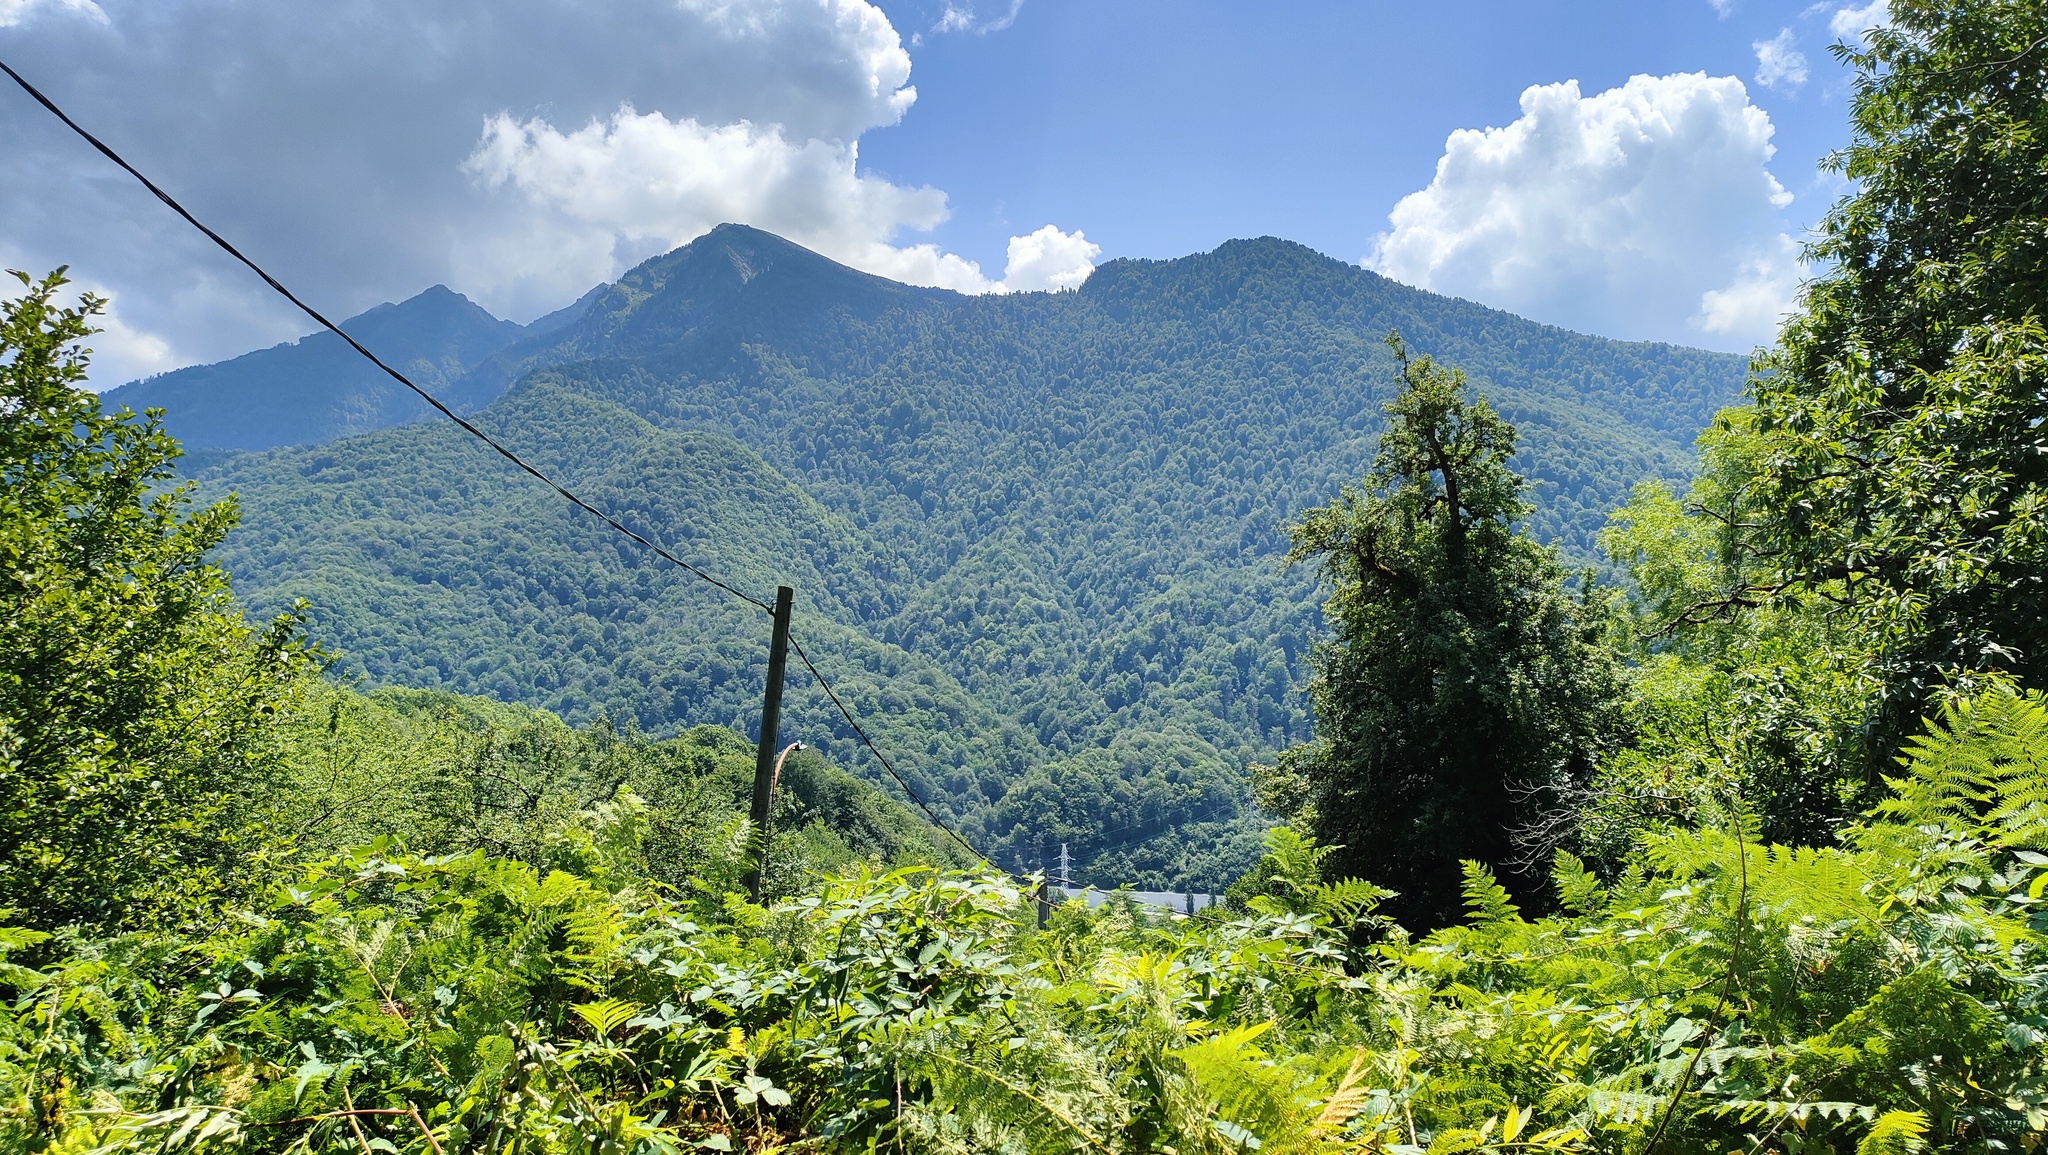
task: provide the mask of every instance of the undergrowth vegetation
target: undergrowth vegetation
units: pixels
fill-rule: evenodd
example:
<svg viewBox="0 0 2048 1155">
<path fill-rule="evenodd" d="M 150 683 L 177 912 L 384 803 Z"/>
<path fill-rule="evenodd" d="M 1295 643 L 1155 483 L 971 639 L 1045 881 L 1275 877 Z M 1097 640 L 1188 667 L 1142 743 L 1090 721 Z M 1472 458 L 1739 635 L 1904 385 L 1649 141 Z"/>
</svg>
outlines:
<svg viewBox="0 0 2048 1155">
<path fill-rule="evenodd" d="M 1121 902 L 1059 907 L 1040 929 L 1027 893 L 1000 874 L 856 868 L 763 909 L 737 896 L 665 886 L 650 874 L 644 804 L 625 792 L 557 832 L 551 868 L 482 853 L 413 856 L 388 838 L 310 865 L 206 935 L 85 938 L 5 931 L 13 1014 L 0 1029 L 0 1139 L 12 1149 L 63 1151 L 649 1151 L 786 1149 L 1063 1152 L 1601 1150 L 1864 1152 L 2038 1149 L 2048 1111 L 2048 705 L 1995 691 L 1949 710 L 1916 744 L 1895 794 L 1835 849 L 1759 845 L 1739 797 L 1711 824 L 1657 834 L 1608 882 L 1561 853 L 1552 872 L 1560 914 L 1527 919 L 1483 866 L 1467 865 L 1465 923 L 1415 941 L 1374 914 L 1379 888 L 1321 879 L 1322 848 L 1281 827 L 1239 908 L 1188 919 Z"/>
</svg>

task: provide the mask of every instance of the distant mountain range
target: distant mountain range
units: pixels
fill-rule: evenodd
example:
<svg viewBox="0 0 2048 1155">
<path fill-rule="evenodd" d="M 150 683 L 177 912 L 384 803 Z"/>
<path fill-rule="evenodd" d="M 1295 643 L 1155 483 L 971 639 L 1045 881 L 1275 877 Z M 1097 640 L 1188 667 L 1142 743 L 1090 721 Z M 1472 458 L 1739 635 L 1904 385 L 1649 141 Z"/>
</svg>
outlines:
<svg viewBox="0 0 2048 1155">
<path fill-rule="evenodd" d="M 331 332 L 325 331 L 219 363 L 175 370 L 110 389 L 102 395 L 107 408 L 165 409 L 167 430 L 193 449 L 251 450 L 318 443 L 416 421 L 432 412 L 422 400 L 364 359 Z M 427 390 L 462 395 L 454 386 L 500 351 L 527 344 L 540 347 L 579 318 L 606 286 L 599 286 L 573 304 L 524 326 L 498 319 L 463 296 L 439 284 L 403 302 L 377 306 L 342 323 L 342 329 Z"/>
<path fill-rule="evenodd" d="M 1074 293 L 971 297 L 883 281 L 751 228 L 723 226 L 532 326 L 509 326 L 441 288 L 347 323 L 360 340 L 421 370 L 422 382 L 638 529 L 761 595 L 783 580 L 799 588 L 799 634 L 919 788 L 1005 867 L 1069 845 L 1094 880 L 1206 891 L 1244 865 L 1252 845 L 1242 789 L 1247 765 L 1310 733 L 1301 689 L 1318 620 L 1316 574 L 1283 568 L 1286 522 L 1364 473 L 1394 380 L 1385 333 L 1463 369 L 1523 435 L 1517 464 L 1532 480 L 1532 529 L 1576 559 L 1591 559 L 1591 536 L 1636 480 L 1689 474 L 1692 438 L 1743 382 L 1741 357 L 1585 336 L 1406 287 L 1283 240 L 1253 239 L 1174 261 L 1110 261 Z M 699 721 L 751 726 L 762 675 L 765 621 L 599 529 L 442 422 L 412 423 L 420 410 L 317 338 L 123 387 L 109 402 L 164 405 L 173 430 L 194 445 L 238 449 L 197 472 L 206 493 L 239 492 L 245 520 L 223 553 L 241 591 L 260 610 L 308 598 L 314 634 L 370 681 L 455 688 L 584 715 L 605 707 L 660 732 Z M 870 777 L 873 769 L 818 693 L 792 680 L 789 730 Z"/>
</svg>

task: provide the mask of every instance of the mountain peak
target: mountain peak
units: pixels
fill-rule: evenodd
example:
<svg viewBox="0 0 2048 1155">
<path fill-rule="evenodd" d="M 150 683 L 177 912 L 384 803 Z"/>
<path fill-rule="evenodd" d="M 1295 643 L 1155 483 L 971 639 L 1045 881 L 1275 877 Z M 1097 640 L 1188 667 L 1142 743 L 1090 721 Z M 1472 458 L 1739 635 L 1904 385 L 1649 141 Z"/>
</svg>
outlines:
<svg viewBox="0 0 2048 1155">
<path fill-rule="evenodd" d="M 830 278 L 848 284 L 866 283 L 911 288 L 875 275 L 860 272 L 773 233 L 752 226 L 724 222 L 674 250 L 641 263 L 621 276 L 617 284 L 639 292 L 658 293 L 672 283 L 685 282 L 694 292 L 706 289 L 736 291 L 778 270 L 785 276 Z M 941 290 L 912 290 L 926 293 L 945 292 Z"/>
<path fill-rule="evenodd" d="M 257 449 L 316 442 L 414 420 L 425 412 L 424 405 L 324 329 L 301 339 L 218 363 L 179 369 L 107 391 L 102 402 L 108 408 L 166 408 L 166 429 L 194 449 Z M 502 320 L 447 286 L 437 285 L 402 301 L 377 305 L 340 323 L 345 332 L 428 389 L 440 389 L 517 337 L 521 327 Z"/>
<path fill-rule="evenodd" d="M 661 348 L 706 327 L 734 326 L 759 331 L 787 331 L 809 325 L 835 310 L 870 318 L 890 308 L 964 299 L 949 290 L 913 287 L 854 269 L 772 233 L 746 225 L 725 223 L 669 252 L 640 263 L 599 294 L 564 342 L 578 352 L 637 353 Z"/>
<path fill-rule="evenodd" d="M 360 340 L 388 334 L 406 340 L 405 334 L 432 329 L 453 329 L 461 333 L 464 343 L 499 341 L 518 327 L 499 319 L 465 296 L 440 283 L 399 302 L 380 304 L 342 322 L 342 328 Z"/>
</svg>

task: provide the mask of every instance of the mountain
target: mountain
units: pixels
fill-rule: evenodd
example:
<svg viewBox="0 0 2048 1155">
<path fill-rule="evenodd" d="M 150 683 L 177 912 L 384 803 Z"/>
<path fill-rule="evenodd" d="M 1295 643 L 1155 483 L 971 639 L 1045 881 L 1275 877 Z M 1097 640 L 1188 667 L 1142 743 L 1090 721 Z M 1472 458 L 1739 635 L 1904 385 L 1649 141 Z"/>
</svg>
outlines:
<svg viewBox="0 0 2048 1155">
<path fill-rule="evenodd" d="M 745 342 L 792 350 L 839 331 L 844 322 L 872 323 L 885 312 L 942 309 L 966 299 L 951 291 L 909 286 L 848 268 L 768 233 L 742 226 L 720 225 L 694 243 L 638 265 L 610 286 L 599 286 L 569 310 L 575 316 L 547 333 L 526 337 L 493 355 L 455 386 L 447 400 L 459 410 L 486 404 L 521 374 L 544 366 L 579 360 L 673 353 L 679 348 Z"/>
<path fill-rule="evenodd" d="M 432 411 L 416 396 L 369 363 L 332 333 L 322 332 L 216 364 L 179 369 L 108 390 L 103 399 L 108 408 L 166 409 L 166 428 L 193 449 L 264 449 L 283 445 L 310 444 L 415 421 Z M 544 340 L 571 324 L 599 290 L 568 308 L 525 327 L 501 320 L 446 286 L 435 286 L 405 301 L 380 305 L 341 323 L 345 331 L 428 390 L 443 391 L 492 354 L 526 336 Z"/>
<path fill-rule="evenodd" d="M 914 785 L 1003 866 L 1070 848 L 1094 880 L 1207 890 L 1242 868 L 1253 844 L 1242 789 L 1247 765 L 1310 733 L 1301 687 L 1319 622 L 1317 574 L 1284 567 L 1285 523 L 1365 472 L 1395 380 L 1385 332 L 1461 368 L 1520 430 L 1535 531 L 1578 561 L 1591 558 L 1591 536 L 1636 480 L 1689 474 L 1693 435 L 1740 390 L 1740 357 L 1579 335 L 1403 286 L 1283 240 L 1244 240 L 1177 261 L 1110 261 L 1074 293 L 969 297 L 870 278 L 758 230 L 727 226 L 632 271 L 555 331 L 504 345 L 450 387 L 487 427 L 635 527 L 763 597 L 781 580 L 799 589 L 798 636 Z M 223 460 L 198 473 L 204 493 L 240 492 L 245 521 L 223 550 L 238 587 L 258 610 L 308 598 L 313 632 L 369 681 L 486 693 L 579 716 L 607 706 L 658 732 L 704 722 L 750 727 L 760 691 L 766 621 L 601 529 L 446 424 L 429 423 Z M 880 774 L 794 662 L 788 729 L 846 766 Z"/>
</svg>

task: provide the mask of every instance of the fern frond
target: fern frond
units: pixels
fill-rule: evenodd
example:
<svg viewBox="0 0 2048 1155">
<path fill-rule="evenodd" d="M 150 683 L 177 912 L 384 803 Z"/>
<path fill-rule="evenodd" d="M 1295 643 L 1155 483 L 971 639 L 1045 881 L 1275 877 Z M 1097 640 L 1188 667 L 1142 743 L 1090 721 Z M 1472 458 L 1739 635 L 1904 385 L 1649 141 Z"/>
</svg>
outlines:
<svg viewBox="0 0 2048 1155">
<path fill-rule="evenodd" d="M 1467 860 L 1461 863 L 1464 877 L 1462 887 L 1470 924 L 1479 928 L 1520 921 L 1520 909 L 1512 902 L 1506 889 L 1498 883 L 1492 872 L 1483 863 Z"/>
<path fill-rule="evenodd" d="M 1369 1069 L 1368 1051 L 1358 1047 L 1345 1074 L 1324 1102 L 1316 1117 L 1309 1125 L 1307 1137 L 1314 1142 L 1336 1135 L 1345 1129 L 1371 1099 L 1371 1092 L 1364 1085 L 1364 1078 Z"/>
<path fill-rule="evenodd" d="M 1011 1077 L 1004 1073 L 939 1050 L 932 1050 L 927 1057 L 953 1068 L 984 1090 L 984 1098 L 995 1097 L 986 1095 L 986 1090 L 993 1090 L 1026 1103 L 1063 1132 L 1071 1146 L 1088 1148 L 1106 1155 L 1115 1155 L 1111 1146 L 1083 1121 L 1076 1112 L 1046 1093 L 1042 1085 Z"/>
<path fill-rule="evenodd" d="M 1552 880 L 1557 889 L 1560 905 L 1567 911 L 1579 914 L 1595 913 L 1605 902 L 1606 892 L 1599 880 L 1578 857 L 1561 848 L 1555 854 L 1552 867 Z"/>
<path fill-rule="evenodd" d="M 616 998 L 609 998 L 598 1002 L 573 1005 L 572 1009 L 591 1029 L 597 1038 L 606 1039 L 615 1030 L 629 1021 L 639 1013 L 640 1007 Z"/>
<path fill-rule="evenodd" d="M 1939 826 L 2009 848 L 2048 849 L 2048 701 L 2039 690 L 2021 694 L 2001 687 L 1969 699 L 1946 703 L 1925 732 L 1910 739 L 1900 761 L 1907 773 L 1888 782 L 1896 794 L 1878 805 L 1875 817 L 1901 827 Z"/>
<path fill-rule="evenodd" d="M 1311 905 L 1315 911 L 1330 918 L 1333 924 L 1342 926 L 1359 921 L 1392 894 L 1389 890 L 1362 879 L 1347 878 L 1316 887 L 1310 896 Z"/>
<path fill-rule="evenodd" d="M 1199 1096 L 1223 1125 L 1218 1131 L 1238 1145 L 1272 1151 L 1286 1151 L 1311 1125 L 1295 1096 L 1296 1081 L 1290 1070 L 1264 1061 L 1266 1056 L 1252 1043 L 1274 1025 L 1270 1021 L 1227 1030 L 1213 1037 L 1172 1051 L 1192 1080 Z"/>
<path fill-rule="evenodd" d="M 1857 1149 L 1857 1155 L 1915 1155 L 1925 1147 L 1925 1136 L 1929 1128 L 1929 1118 L 1922 1112 L 1914 1111 L 1891 1110 L 1879 1117 Z"/>
</svg>

